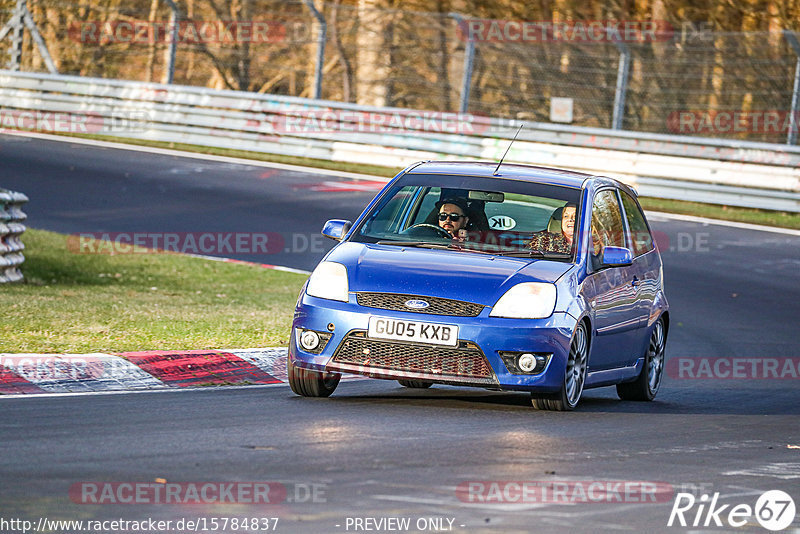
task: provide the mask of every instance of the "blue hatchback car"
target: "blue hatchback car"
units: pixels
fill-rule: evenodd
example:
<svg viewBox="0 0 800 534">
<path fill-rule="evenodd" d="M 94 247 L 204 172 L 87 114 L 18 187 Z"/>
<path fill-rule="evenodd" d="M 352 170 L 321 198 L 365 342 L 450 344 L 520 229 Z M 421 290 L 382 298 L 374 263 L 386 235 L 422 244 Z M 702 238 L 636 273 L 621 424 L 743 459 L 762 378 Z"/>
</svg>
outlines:
<svg viewBox="0 0 800 534">
<path fill-rule="evenodd" d="M 574 410 L 585 388 L 615 385 L 621 399 L 652 401 L 659 389 L 664 365 L 670 310 L 664 293 L 662 261 L 634 190 L 613 179 L 551 168 L 476 162 L 424 162 L 409 166 L 384 187 L 356 221 L 328 220 L 321 233 L 339 242 L 316 267 L 299 295 L 293 322 L 287 365 L 291 390 L 302 396 L 323 397 L 335 391 L 342 373 L 355 373 L 375 378 L 397 380 L 404 386 L 417 389 L 442 384 L 529 392 L 535 409 Z"/>
</svg>

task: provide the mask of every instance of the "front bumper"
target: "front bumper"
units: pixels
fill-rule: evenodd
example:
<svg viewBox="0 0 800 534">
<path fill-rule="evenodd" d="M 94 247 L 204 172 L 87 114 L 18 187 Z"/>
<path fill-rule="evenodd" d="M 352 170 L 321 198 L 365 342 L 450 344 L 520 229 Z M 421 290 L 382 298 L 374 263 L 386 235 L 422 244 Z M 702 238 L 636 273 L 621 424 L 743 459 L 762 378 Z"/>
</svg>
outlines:
<svg viewBox="0 0 800 534">
<path fill-rule="evenodd" d="M 490 308 L 486 307 L 477 317 L 459 317 L 369 308 L 358 305 L 352 292 L 348 303 L 310 297 L 303 291 L 296 307 L 289 347 L 289 359 L 293 365 L 311 370 L 353 373 L 384 379 L 414 379 L 446 384 L 473 386 L 493 389 L 548 392 L 557 391 L 563 383 L 571 336 L 577 320 L 569 314 L 557 312 L 547 319 L 527 320 L 489 317 Z M 370 316 L 457 325 L 459 329 L 459 343 L 457 347 L 384 340 L 371 340 L 366 334 Z M 545 369 L 536 375 L 511 373 L 503 361 L 501 352 L 527 352 L 552 354 Z M 332 334 L 322 350 L 315 354 L 304 350 L 299 344 L 297 331 L 304 329 L 330 333 L 332 325 Z"/>
</svg>

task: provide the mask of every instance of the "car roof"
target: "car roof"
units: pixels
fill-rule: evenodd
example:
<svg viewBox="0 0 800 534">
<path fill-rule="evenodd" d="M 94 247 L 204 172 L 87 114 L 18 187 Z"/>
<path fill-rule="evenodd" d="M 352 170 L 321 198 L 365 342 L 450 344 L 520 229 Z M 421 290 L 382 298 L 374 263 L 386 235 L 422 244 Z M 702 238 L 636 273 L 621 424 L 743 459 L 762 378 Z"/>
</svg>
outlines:
<svg viewBox="0 0 800 534">
<path fill-rule="evenodd" d="M 493 177 L 526 181 L 577 188 L 582 188 L 587 179 L 600 178 L 618 184 L 615 180 L 584 173 L 562 169 L 510 163 L 502 163 L 497 175 L 493 174 L 498 162 L 440 161 L 427 161 L 415 165 L 407 170 L 405 174 L 440 174 L 485 177 Z"/>
</svg>

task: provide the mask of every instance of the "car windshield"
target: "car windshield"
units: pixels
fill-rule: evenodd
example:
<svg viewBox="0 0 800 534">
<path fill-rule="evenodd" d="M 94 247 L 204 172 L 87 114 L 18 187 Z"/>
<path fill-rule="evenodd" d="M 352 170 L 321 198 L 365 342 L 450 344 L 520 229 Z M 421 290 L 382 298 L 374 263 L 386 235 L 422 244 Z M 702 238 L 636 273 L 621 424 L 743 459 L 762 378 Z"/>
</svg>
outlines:
<svg viewBox="0 0 800 534">
<path fill-rule="evenodd" d="M 580 195 L 580 189 L 510 179 L 461 176 L 405 174 L 390 190 L 385 192 L 352 234 L 352 241 L 427 248 L 445 248 L 469 252 L 522 257 L 541 257 L 569 262 L 574 256 L 573 235 Z"/>
</svg>

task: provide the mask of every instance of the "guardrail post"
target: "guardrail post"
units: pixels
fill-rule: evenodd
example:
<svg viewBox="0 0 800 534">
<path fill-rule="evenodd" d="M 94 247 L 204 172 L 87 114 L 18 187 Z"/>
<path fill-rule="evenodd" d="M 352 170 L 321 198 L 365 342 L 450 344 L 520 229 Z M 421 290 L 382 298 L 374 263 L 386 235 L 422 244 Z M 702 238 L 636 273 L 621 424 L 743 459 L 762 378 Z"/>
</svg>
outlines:
<svg viewBox="0 0 800 534">
<path fill-rule="evenodd" d="M 454 13 L 450 13 L 448 16 L 454 19 L 459 27 L 460 25 L 465 39 L 466 40 L 464 58 L 462 81 L 459 110 L 462 114 L 468 111 L 471 82 L 473 71 L 475 48 L 475 42 L 469 35 L 465 20 L 460 14 Z"/>
<path fill-rule="evenodd" d="M 327 24 L 323 15 L 318 11 L 314 5 L 313 0 L 305 0 L 305 4 L 319 23 L 319 29 L 317 37 L 317 50 L 315 68 L 313 99 L 321 99 L 322 82 L 325 50 L 327 35 Z"/>
<path fill-rule="evenodd" d="M 21 234 L 27 229 L 22 223 L 27 217 L 21 209 L 21 205 L 28 202 L 28 197 L 24 194 L 0 188 L 0 283 L 17 282 L 24 279 L 19 267 L 24 261 L 24 256 L 21 251 L 25 248 L 20 239 Z"/>
<path fill-rule="evenodd" d="M 178 7 L 173 0 L 165 0 L 171 9 L 170 22 L 169 27 L 171 34 L 169 42 L 169 46 L 167 70 L 167 78 L 165 81 L 166 84 L 172 84 L 174 79 L 175 64 L 177 47 L 179 36 L 179 27 L 180 15 Z"/>
<path fill-rule="evenodd" d="M 797 57 L 795 69 L 792 95 L 791 99 L 789 123 L 789 130 L 787 134 L 787 144 L 792 145 L 796 144 L 798 132 L 798 100 L 800 97 L 800 44 L 792 31 L 784 30 L 784 35 L 790 45 L 793 49 Z"/>
<path fill-rule="evenodd" d="M 629 75 L 630 59 L 630 55 L 629 50 L 625 43 L 615 40 L 614 43 L 620 53 L 616 84 L 612 121 L 612 129 L 619 130 L 623 127 L 626 99 Z"/>
</svg>

